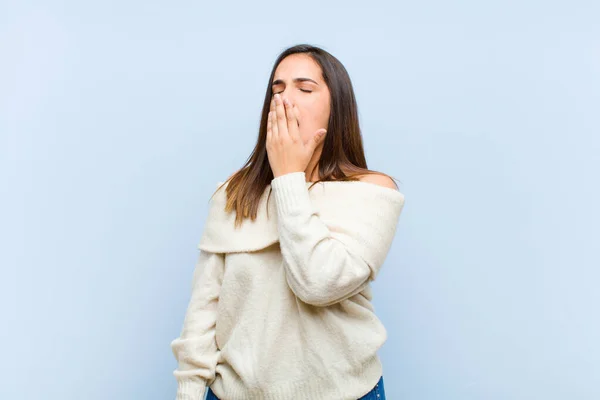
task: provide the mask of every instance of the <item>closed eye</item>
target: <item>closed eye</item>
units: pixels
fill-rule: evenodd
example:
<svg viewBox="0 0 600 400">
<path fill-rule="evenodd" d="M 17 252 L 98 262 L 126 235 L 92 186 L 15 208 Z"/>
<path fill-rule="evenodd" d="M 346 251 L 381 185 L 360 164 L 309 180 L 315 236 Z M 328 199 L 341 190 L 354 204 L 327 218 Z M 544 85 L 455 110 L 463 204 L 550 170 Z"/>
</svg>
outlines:
<svg viewBox="0 0 600 400">
<path fill-rule="evenodd" d="M 308 93 L 312 93 L 312 91 L 299 88 L 300 91 Z M 277 92 L 280 93 L 282 92 Z M 278 93 L 273 93 L 276 94 Z"/>
</svg>

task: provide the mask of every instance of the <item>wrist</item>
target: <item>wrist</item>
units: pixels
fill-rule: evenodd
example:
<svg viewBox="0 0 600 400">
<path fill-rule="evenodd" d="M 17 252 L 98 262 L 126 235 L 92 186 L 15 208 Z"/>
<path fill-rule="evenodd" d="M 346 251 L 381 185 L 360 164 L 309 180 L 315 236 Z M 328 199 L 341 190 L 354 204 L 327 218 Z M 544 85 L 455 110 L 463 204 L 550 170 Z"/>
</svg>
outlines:
<svg viewBox="0 0 600 400">
<path fill-rule="evenodd" d="M 310 209 L 311 205 L 305 177 L 305 171 L 297 171 L 277 176 L 272 180 L 271 185 L 274 192 L 279 217 L 283 217 L 291 213 L 294 214 L 302 210 Z"/>
</svg>

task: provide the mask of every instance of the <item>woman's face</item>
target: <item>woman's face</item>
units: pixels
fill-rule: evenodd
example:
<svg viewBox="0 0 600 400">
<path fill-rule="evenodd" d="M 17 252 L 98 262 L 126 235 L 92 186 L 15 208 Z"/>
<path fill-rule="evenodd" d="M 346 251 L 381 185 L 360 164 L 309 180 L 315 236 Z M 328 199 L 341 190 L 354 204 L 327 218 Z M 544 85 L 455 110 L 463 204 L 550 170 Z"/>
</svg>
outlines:
<svg viewBox="0 0 600 400">
<path fill-rule="evenodd" d="M 330 92 L 322 78 L 322 72 L 319 65 L 309 56 L 305 54 L 292 54 L 283 59 L 277 67 L 272 84 L 272 94 L 279 93 L 283 99 L 287 98 L 298 110 L 298 118 L 300 135 L 304 141 L 310 139 L 319 128 L 327 129 L 330 113 Z"/>
</svg>

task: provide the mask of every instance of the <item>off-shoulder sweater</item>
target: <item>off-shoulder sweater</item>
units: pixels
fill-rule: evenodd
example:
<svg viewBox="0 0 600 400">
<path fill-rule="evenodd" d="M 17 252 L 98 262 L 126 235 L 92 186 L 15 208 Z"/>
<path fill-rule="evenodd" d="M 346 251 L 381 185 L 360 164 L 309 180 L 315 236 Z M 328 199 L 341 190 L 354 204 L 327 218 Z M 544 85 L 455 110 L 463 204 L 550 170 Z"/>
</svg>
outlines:
<svg viewBox="0 0 600 400">
<path fill-rule="evenodd" d="M 261 198 L 256 220 L 245 220 L 241 227 L 234 227 L 235 212 L 225 213 L 225 184 L 216 191 L 210 202 L 208 216 L 198 245 L 199 253 L 192 280 L 191 294 L 181 333 L 170 345 L 179 367 L 173 372 L 178 383 L 176 400 L 203 400 L 207 385 L 222 400 L 355 400 L 370 392 L 384 372 L 377 352 L 387 338 L 387 331 L 374 312 L 370 282 L 375 279 L 390 249 L 404 202 L 404 195 L 397 190 L 363 181 L 335 181 L 314 183 L 306 181 L 304 172 L 293 172 L 273 179 Z"/>
</svg>

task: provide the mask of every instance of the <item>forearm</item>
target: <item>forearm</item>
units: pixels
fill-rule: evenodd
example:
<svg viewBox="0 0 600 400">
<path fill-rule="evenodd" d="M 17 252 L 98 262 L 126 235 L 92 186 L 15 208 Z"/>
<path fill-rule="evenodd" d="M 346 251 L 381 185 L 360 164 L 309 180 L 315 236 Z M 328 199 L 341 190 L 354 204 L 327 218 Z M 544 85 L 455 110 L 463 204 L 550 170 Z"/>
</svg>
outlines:
<svg viewBox="0 0 600 400">
<path fill-rule="evenodd" d="M 178 382 L 177 400 L 202 400 L 208 381 L 214 378 L 215 370 L 219 351 L 216 344 L 215 333 L 218 300 L 222 279 L 224 259 L 222 254 L 217 254 L 201 251 L 194 272 L 191 295 L 180 336 L 171 342 L 171 348 L 178 363 L 177 369 L 173 372 Z"/>
<path fill-rule="evenodd" d="M 285 174 L 273 180 L 272 185 L 276 198 L 278 214 L 278 226 L 281 250 L 288 283 L 292 291 L 302 300 L 310 304 L 322 306 L 333 304 L 359 292 L 364 288 L 372 274 L 371 267 L 360 256 L 334 237 L 331 231 L 319 217 L 312 206 L 305 182 L 304 174 L 300 173 Z"/>
</svg>

